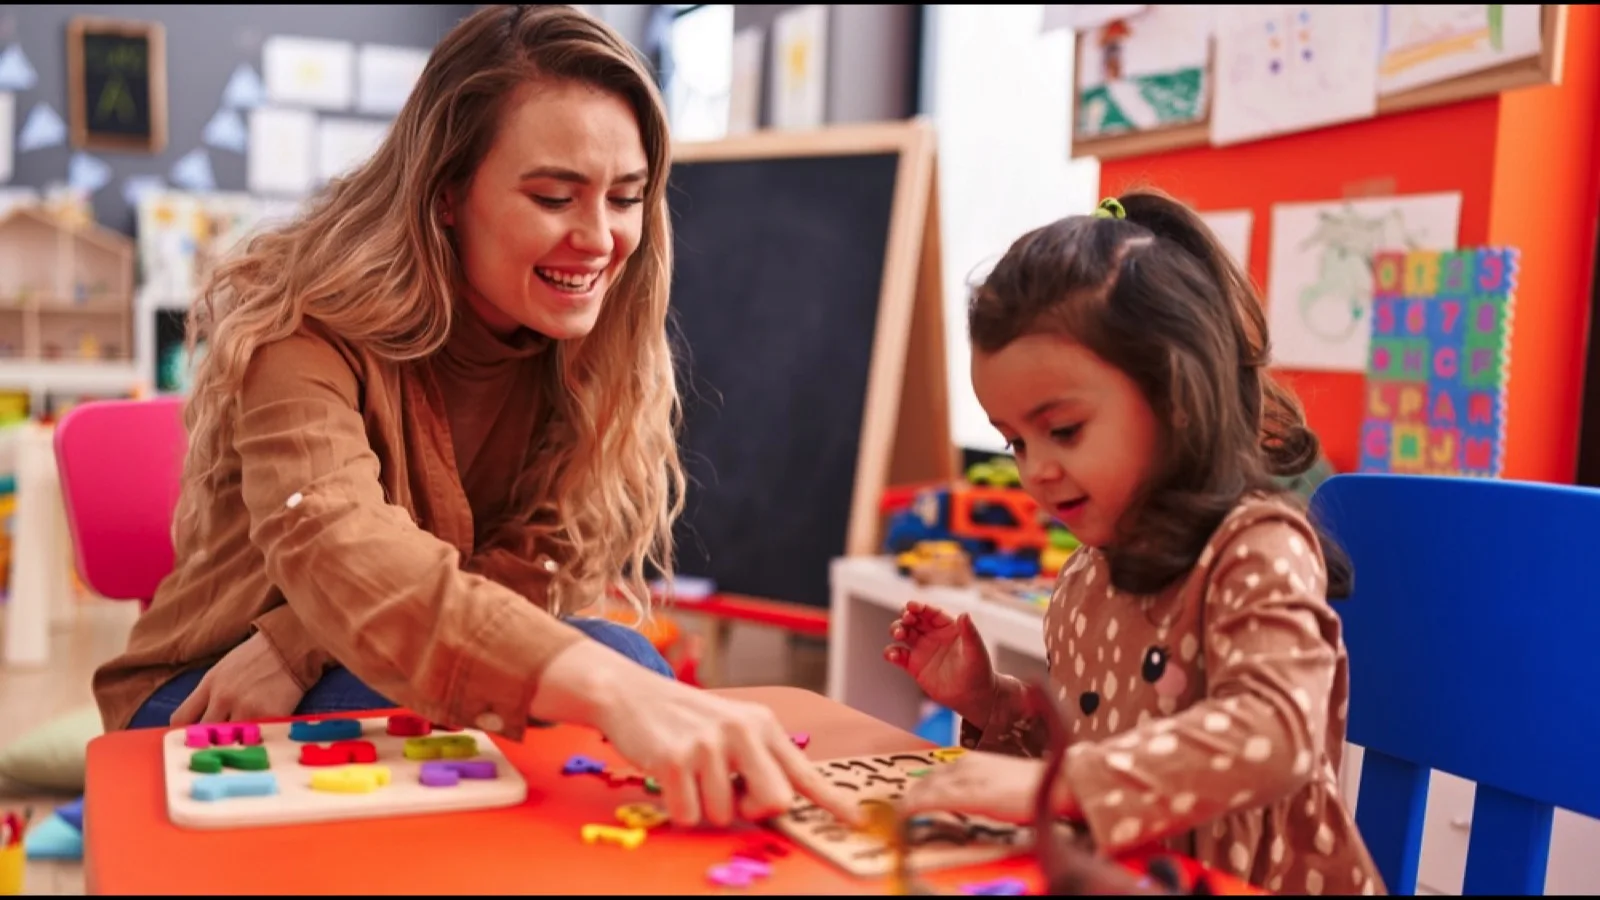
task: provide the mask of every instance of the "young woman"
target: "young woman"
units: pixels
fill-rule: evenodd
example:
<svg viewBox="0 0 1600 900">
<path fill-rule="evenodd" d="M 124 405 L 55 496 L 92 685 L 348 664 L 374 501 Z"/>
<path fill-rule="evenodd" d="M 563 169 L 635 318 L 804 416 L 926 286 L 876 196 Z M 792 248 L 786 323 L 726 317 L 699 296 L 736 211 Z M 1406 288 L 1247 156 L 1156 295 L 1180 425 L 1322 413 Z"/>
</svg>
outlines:
<svg viewBox="0 0 1600 900">
<path fill-rule="evenodd" d="M 636 632 L 565 617 L 615 590 L 645 613 L 649 567 L 671 572 L 670 534 L 684 487 L 673 440 L 679 404 L 665 328 L 672 253 L 665 196 L 671 149 L 660 96 L 632 49 L 601 22 L 569 6 L 490 6 L 473 13 L 441 41 L 375 158 L 325 191 L 297 221 L 258 237 L 216 272 L 194 312 L 191 334 L 208 343 L 185 414 L 191 439 L 175 526 L 177 565 L 135 627 L 126 652 L 97 671 L 94 686 L 108 729 L 401 705 L 442 724 L 470 725 L 518 740 L 532 719 L 590 725 L 603 731 L 621 754 L 660 782 L 671 818 L 684 824 L 777 813 L 800 791 L 852 819 L 854 810 L 809 765 L 767 709 L 695 690 L 660 675 L 665 665 Z"/>
</svg>

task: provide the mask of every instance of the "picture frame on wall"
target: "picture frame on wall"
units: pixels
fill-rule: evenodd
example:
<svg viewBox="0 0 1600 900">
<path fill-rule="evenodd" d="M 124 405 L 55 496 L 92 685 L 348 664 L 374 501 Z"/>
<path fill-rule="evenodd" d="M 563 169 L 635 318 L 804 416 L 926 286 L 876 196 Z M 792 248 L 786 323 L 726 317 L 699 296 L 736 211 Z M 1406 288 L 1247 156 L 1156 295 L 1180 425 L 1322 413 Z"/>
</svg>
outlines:
<svg viewBox="0 0 1600 900">
<path fill-rule="evenodd" d="M 164 26 L 159 23 L 76 15 L 67 25 L 67 60 L 69 127 L 72 146 L 78 149 L 157 153 L 165 149 L 168 138 L 168 105 Z"/>
</svg>

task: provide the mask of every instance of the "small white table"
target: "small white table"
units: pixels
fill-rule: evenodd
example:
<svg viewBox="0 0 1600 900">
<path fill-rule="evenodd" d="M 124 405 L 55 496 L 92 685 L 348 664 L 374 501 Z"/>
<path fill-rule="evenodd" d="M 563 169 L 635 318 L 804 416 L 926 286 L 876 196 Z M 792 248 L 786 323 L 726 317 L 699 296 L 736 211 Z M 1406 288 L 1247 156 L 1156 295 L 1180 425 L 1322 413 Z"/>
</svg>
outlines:
<svg viewBox="0 0 1600 900">
<path fill-rule="evenodd" d="M 923 587 L 897 572 L 893 561 L 886 557 L 845 557 L 832 561 L 828 665 L 828 697 L 907 730 L 916 728 L 925 697 L 912 679 L 883 658 L 883 649 L 891 642 L 889 628 L 907 602 L 914 599 L 943 609 L 954 616 L 966 612 L 973 620 L 999 670 L 1026 679 L 1042 678 L 1045 673 L 1043 616 L 984 599 L 975 588 Z"/>
</svg>

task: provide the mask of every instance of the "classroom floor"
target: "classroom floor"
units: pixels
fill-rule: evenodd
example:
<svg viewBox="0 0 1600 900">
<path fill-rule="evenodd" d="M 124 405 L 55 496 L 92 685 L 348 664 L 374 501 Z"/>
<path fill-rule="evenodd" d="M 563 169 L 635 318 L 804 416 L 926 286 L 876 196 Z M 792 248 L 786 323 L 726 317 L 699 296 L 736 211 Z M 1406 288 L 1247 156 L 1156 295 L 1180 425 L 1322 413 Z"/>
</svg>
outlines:
<svg viewBox="0 0 1600 900">
<path fill-rule="evenodd" d="M 91 703 L 90 679 L 94 668 L 121 650 L 137 612 L 136 604 L 85 598 L 77 607 L 73 620 L 53 628 L 50 664 L 37 670 L 0 668 L 0 740 L 0 744 L 44 724 L 64 712 Z M 734 627 L 726 653 L 724 685 L 791 684 L 822 692 L 825 673 L 824 653 L 804 652 L 786 653 L 784 635 L 767 629 Z M 31 895 L 81 895 L 85 893 L 82 865 L 75 862 L 29 861 L 25 875 L 24 893 Z M 75 799 L 74 795 L 55 795 L 27 792 L 0 779 L 0 805 L 8 809 L 32 806 L 36 823 L 57 807 Z M 697 617 L 683 616 L 683 627 L 698 630 Z M 0 632 L 5 625 L 0 613 Z"/>
</svg>

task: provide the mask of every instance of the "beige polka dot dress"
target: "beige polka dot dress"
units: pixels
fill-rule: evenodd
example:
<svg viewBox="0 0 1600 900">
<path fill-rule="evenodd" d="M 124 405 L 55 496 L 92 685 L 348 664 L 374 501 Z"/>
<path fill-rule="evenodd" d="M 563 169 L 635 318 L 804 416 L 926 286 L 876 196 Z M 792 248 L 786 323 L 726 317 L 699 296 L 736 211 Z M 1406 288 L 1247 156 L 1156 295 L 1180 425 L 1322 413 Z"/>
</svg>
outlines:
<svg viewBox="0 0 1600 900">
<path fill-rule="evenodd" d="M 1105 556 L 1090 548 L 1079 549 L 1062 572 L 1044 621 L 1052 700 L 1059 706 L 1072 739 L 1063 772 L 1096 844 L 1112 853 L 1157 842 L 1269 890 L 1302 895 L 1384 893 L 1384 886 L 1338 790 L 1336 776 L 1344 747 L 1349 671 L 1338 618 L 1325 599 L 1326 577 L 1320 544 L 1302 512 L 1283 499 L 1248 498 L 1220 525 L 1191 574 L 1159 595 L 1141 598 L 1112 588 Z M 1007 676 L 987 723 L 964 722 L 962 744 L 970 748 L 1033 756 L 1044 753 L 1046 738 L 1037 690 Z"/>
</svg>

